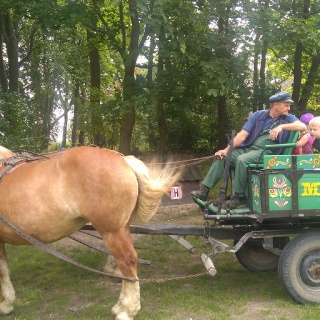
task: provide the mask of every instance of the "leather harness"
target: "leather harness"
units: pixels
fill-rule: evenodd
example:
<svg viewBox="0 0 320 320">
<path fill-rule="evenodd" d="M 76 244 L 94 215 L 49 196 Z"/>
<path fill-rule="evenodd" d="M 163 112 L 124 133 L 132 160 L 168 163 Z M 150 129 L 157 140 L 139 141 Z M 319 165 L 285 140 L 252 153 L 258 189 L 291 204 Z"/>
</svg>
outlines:
<svg viewBox="0 0 320 320">
<path fill-rule="evenodd" d="M 2 166 L 0 169 L 0 179 L 1 179 L 7 174 L 11 173 L 19 167 L 24 164 L 29 163 L 35 161 L 41 161 L 49 159 L 48 157 L 42 155 L 32 154 L 28 152 L 18 152 L 14 154 L 14 156 L 7 158 L 0 159 L 0 164 L 1 162 Z"/>
</svg>

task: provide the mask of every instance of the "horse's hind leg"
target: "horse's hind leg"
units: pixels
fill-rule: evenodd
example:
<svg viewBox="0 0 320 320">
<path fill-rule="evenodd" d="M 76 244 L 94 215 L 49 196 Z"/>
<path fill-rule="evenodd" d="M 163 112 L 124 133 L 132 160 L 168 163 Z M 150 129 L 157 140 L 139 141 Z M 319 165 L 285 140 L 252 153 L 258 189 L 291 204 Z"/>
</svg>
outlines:
<svg viewBox="0 0 320 320">
<path fill-rule="evenodd" d="M 0 305 L 0 314 L 3 315 L 9 314 L 13 309 L 12 305 L 15 299 L 15 291 L 10 280 L 8 263 L 6 254 L 5 245 L 4 243 L 0 243 L 0 279 L 2 287 L 2 293 L 3 301 Z"/>
<path fill-rule="evenodd" d="M 108 234 L 101 234 L 104 240 L 106 246 L 110 251 L 115 259 L 120 270 L 123 276 L 137 279 L 137 255 L 133 245 L 128 231 L 120 230 L 120 231 Z M 122 287 L 118 302 L 112 309 L 113 314 L 116 316 L 116 320 L 132 320 L 140 309 L 140 289 L 138 281 L 123 280 Z"/>
</svg>

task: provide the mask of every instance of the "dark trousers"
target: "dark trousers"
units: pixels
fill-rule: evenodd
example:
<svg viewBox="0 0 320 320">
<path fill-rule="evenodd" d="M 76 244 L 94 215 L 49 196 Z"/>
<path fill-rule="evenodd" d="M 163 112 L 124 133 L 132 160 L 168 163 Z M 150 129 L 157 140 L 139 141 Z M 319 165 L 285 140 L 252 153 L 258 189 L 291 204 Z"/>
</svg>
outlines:
<svg viewBox="0 0 320 320">
<path fill-rule="evenodd" d="M 270 155 L 275 151 L 267 150 L 264 151 L 264 146 L 267 144 L 274 144 L 274 141 L 268 139 L 269 135 L 267 134 L 259 137 L 256 140 L 253 144 L 247 147 L 235 148 L 232 152 L 230 164 L 230 168 L 234 171 L 232 190 L 235 193 L 246 194 L 248 184 L 247 179 L 247 168 L 248 164 L 253 164 L 263 161 L 263 155 Z M 215 160 L 211 166 L 203 182 L 204 185 L 211 189 L 215 187 L 218 182 L 223 178 L 226 159 L 226 158 L 220 160 Z"/>
</svg>

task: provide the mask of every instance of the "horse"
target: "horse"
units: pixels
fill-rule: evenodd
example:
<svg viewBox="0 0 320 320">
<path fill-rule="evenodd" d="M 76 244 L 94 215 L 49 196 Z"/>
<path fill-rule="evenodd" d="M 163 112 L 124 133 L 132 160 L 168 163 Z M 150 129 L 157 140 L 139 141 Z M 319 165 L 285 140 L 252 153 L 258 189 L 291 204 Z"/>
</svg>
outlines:
<svg viewBox="0 0 320 320">
<path fill-rule="evenodd" d="M 167 165 L 163 167 L 161 173 L 156 177 L 151 177 L 151 173 L 147 166 L 140 160 L 133 156 L 124 156 L 114 151 L 100 148 L 83 146 L 69 149 L 42 157 L 38 160 L 19 163 L 0 178 L 0 193 L 2 197 L 0 204 L 0 214 L 21 230 L 45 244 L 51 243 L 61 239 L 80 229 L 90 221 L 95 230 L 99 232 L 107 249 L 111 252 L 124 278 L 118 301 L 111 310 L 116 320 L 132 320 L 140 310 L 140 289 L 138 280 L 137 271 L 137 255 L 131 238 L 130 229 L 130 223 L 146 223 L 156 212 L 162 197 L 179 179 L 182 173 Z M 15 291 L 9 276 L 9 268 L 4 244 L 19 245 L 26 245 L 31 244 L 11 229 L 4 223 L 0 221 L 0 277 L 3 301 L 0 305 L 0 314 L 5 315 L 12 312 L 15 299 Z M 0 162 L 3 166 L 16 156 L 14 152 L 0 146 Z"/>
</svg>

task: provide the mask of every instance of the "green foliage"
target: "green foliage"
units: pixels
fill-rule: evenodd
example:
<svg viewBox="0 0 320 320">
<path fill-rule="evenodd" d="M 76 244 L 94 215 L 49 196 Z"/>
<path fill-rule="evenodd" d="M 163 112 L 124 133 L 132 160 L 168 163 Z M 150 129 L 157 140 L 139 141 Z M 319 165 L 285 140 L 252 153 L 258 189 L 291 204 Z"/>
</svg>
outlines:
<svg viewBox="0 0 320 320">
<path fill-rule="evenodd" d="M 29 107 L 24 99 L 19 95 L 15 93 L 3 94 L 0 93 L 0 110 L 1 114 L 0 119 L 0 144 L 11 150 L 19 150 L 23 149 L 30 150 L 39 151 L 39 146 L 35 138 L 33 129 L 34 119 Z"/>
<path fill-rule="evenodd" d="M 20 96 L 1 96 L 1 109 L 6 118 L 0 119 L 1 128 L 7 136 L 0 141 L 10 147 L 44 150 L 58 139 L 58 118 L 67 112 L 70 118 L 67 127 L 69 137 L 73 124 L 77 124 L 76 137 L 83 133 L 85 143 L 92 144 L 95 133 L 101 134 L 103 146 L 118 149 L 120 141 L 120 131 L 123 115 L 134 109 L 136 114 L 131 144 L 133 151 L 156 151 L 160 144 L 158 105 L 164 105 L 166 125 L 168 129 L 168 151 L 178 151 L 211 152 L 218 144 L 218 100 L 225 96 L 228 120 L 224 128 L 228 134 L 233 128 L 240 129 L 249 111 L 259 105 L 268 107 L 267 100 L 272 93 L 281 89 L 282 83 L 292 77 L 296 44 L 303 44 L 302 69 L 302 88 L 310 71 L 312 60 L 320 52 L 320 19 L 317 1 L 311 1 L 308 12 L 303 12 L 303 2 L 280 1 L 222 1 L 138 0 L 134 1 L 102 0 L 88 1 L 2 0 L 0 4 L 1 14 L 10 14 L 18 37 L 19 83 Z M 88 54 L 91 47 L 99 49 L 101 90 L 96 93 L 101 101 L 94 109 L 90 103 L 91 84 Z M 261 76 L 265 78 L 265 83 L 254 91 L 252 63 L 255 56 L 260 63 L 263 45 L 267 45 L 267 71 Z M 309 98 L 308 108 L 316 109 L 320 83 L 319 72 Z M 2 46 L 4 72 L 9 73 L 6 46 Z M 140 27 L 133 32 L 132 20 L 137 14 Z M 143 62 L 138 60 L 139 68 L 135 68 L 131 65 L 139 55 L 144 58 Z M 75 101 L 78 106 L 78 118 L 74 120 Z M 91 32 L 95 36 L 88 41 L 87 32 Z M 162 70 L 158 69 L 158 63 L 163 63 Z M 12 120 L 10 112 L 16 117 Z"/>
<path fill-rule="evenodd" d="M 273 27 L 269 33 L 270 48 L 269 52 L 268 67 L 272 80 L 280 84 L 289 79 L 293 80 L 293 75 L 296 49 L 297 45 L 302 46 L 302 63 L 301 68 L 302 76 L 301 87 L 302 89 L 310 72 L 312 71 L 311 67 L 312 59 L 320 53 L 319 31 L 320 23 L 319 10 L 316 4 L 317 1 L 311 1 L 308 9 L 303 2 L 296 2 L 292 8 L 290 2 L 284 1 L 277 12 L 272 9 L 273 17 Z M 310 97 L 308 97 L 309 102 L 307 108 L 316 108 L 314 103 L 319 86 L 319 76 L 313 85 L 313 89 Z M 277 38 L 272 34 L 272 30 L 277 30 Z"/>
<path fill-rule="evenodd" d="M 55 142 L 53 143 L 45 150 L 43 150 L 44 153 L 48 152 L 50 152 L 48 153 L 57 151 L 61 149 L 61 143 Z M 67 142 L 66 148 L 70 148 L 71 147 L 71 143 L 69 142 Z"/>
</svg>

